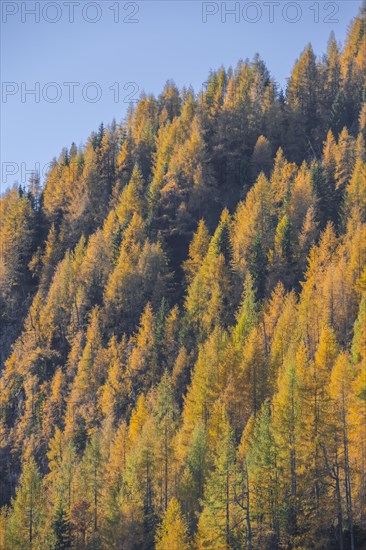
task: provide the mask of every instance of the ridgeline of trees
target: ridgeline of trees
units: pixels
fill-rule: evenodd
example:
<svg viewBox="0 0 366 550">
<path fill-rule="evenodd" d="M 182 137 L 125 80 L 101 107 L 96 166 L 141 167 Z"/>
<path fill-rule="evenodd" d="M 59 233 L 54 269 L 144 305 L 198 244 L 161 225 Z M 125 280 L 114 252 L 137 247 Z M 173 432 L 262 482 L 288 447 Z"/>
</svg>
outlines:
<svg viewBox="0 0 366 550">
<path fill-rule="evenodd" d="M 43 188 L 35 176 L 26 189 L 15 186 L 1 198 L 0 238 L 2 249 L 0 268 L 1 353 L 0 398 L 0 544 L 2 550 L 121 549 L 189 550 L 363 549 L 366 545 L 366 16 L 364 7 L 351 25 L 344 48 L 331 36 L 327 53 L 318 60 L 309 44 L 294 66 L 285 95 L 280 91 L 260 57 L 210 74 L 206 90 L 198 95 L 168 82 L 159 97 L 144 96 L 122 125 L 100 126 L 83 147 L 66 148 L 53 163 Z"/>
</svg>

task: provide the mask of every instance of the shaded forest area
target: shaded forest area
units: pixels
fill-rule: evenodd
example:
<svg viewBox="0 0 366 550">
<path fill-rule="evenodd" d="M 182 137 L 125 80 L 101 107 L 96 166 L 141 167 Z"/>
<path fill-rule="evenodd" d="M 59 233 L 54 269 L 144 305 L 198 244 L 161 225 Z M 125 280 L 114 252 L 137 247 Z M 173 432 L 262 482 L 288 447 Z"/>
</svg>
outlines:
<svg viewBox="0 0 366 550">
<path fill-rule="evenodd" d="M 16 185 L 1 197 L 0 239 L 2 247 L 0 270 L 1 351 L 0 405 L 0 546 L 3 550 L 88 549 L 226 550 L 325 549 L 366 549 L 366 7 L 351 24 L 344 47 L 331 36 L 327 53 L 318 60 L 309 44 L 295 63 L 285 94 L 279 89 L 260 57 L 210 74 L 206 90 L 197 95 L 168 81 L 160 97 L 143 96 L 123 124 L 101 125 L 84 146 L 65 148 L 53 162 L 43 187 L 35 174 L 26 189 Z"/>
</svg>

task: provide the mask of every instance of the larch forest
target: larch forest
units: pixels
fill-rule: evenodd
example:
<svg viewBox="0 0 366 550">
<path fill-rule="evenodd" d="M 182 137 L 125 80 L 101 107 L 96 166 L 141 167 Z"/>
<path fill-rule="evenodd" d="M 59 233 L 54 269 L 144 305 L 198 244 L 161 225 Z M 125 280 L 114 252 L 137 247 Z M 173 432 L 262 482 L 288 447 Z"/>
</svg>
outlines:
<svg viewBox="0 0 366 550">
<path fill-rule="evenodd" d="M 26 186 L 14 185 L 1 196 L 0 238 L 2 249 L 0 269 L 1 352 L 0 391 L 0 546 L 2 550 L 91 549 L 224 550 L 329 549 L 366 549 L 366 5 L 350 24 L 345 44 L 339 44 L 331 34 L 326 54 L 317 57 L 309 43 L 295 63 L 285 91 L 280 90 L 260 56 L 210 73 L 205 89 L 197 93 L 168 81 L 158 97 L 144 94 L 122 123 L 101 124 L 84 145 L 67 147 L 52 163 L 43 185 L 36 173 Z"/>
</svg>

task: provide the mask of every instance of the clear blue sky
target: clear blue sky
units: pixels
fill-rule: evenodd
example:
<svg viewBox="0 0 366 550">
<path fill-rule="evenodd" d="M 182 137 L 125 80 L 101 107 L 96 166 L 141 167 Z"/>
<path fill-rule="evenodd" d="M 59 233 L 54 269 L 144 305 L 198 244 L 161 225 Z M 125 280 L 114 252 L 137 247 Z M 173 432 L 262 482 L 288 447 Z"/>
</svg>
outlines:
<svg viewBox="0 0 366 550">
<path fill-rule="evenodd" d="M 1 78 L 3 85 L 1 107 L 1 134 L 2 190 L 14 181 L 22 181 L 25 170 L 32 170 L 38 162 L 42 168 L 67 145 L 84 142 L 90 133 L 97 128 L 102 120 L 107 125 L 114 117 L 119 121 L 125 116 L 129 96 L 138 97 L 141 91 L 158 94 L 168 79 L 173 79 L 179 87 L 191 84 L 196 91 L 201 88 L 210 69 L 237 64 L 239 59 L 251 58 L 258 51 L 279 84 L 284 86 L 295 60 L 309 41 L 319 56 L 325 51 L 329 34 L 333 30 L 338 40 L 343 42 L 351 19 L 358 13 L 361 0 L 329 1 L 300 0 L 296 2 L 276 1 L 267 5 L 263 2 L 239 2 L 240 13 L 225 16 L 220 2 L 203 2 L 196 0 L 121 2 L 115 0 L 94 2 L 80 0 L 69 5 L 63 0 L 39 2 L 39 22 L 21 7 L 38 10 L 37 2 L 8 2 L 2 0 L 1 39 Z M 32 95 L 21 96 L 28 89 L 35 88 L 38 81 L 40 94 L 38 104 Z M 4 178 L 4 162 L 17 164 L 7 170 L 17 170 L 16 175 Z M 77 82 L 81 85 L 74 88 L 74 103 L 69 103 L 72 87 L 64 82 Z M 98 90 L 101 99 L 94 103 L 86 101 L 94 98 Z M 233 9 L 236 2 L 225 2 L 227 10 Z M 57 94 L 61 97 L 58 102 L 50 102 Z M 99 87 L 84 86 L 95 81 Z M 69 22 L 73 11 L 74 22 Z M 53 81 L 57 86 L 46 86 Z"/>
</svg>

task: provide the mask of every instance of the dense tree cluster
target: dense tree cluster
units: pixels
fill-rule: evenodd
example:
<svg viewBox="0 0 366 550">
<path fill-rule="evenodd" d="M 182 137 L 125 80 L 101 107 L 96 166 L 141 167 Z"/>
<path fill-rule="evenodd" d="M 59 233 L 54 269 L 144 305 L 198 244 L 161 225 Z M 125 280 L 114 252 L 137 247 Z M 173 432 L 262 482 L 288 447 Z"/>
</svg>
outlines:
<svg viewBox="0 0 366 550">
<path fill-rule="evenodd" d="M 0 268 L 1 336 L 0 413 L 0 547 L 5 550 L 118 549 L 186 550 L 191 549 L 362 549 L 366 543 L 366 16 L 363 8 L 350 28 L 344 49 L 331 36 L 326 56 L 318 60 L 309 44 L 296 62 L 285 93 L 280 91 L 260 57 L 210 74 L 205 90 L 198 95 L 168 82 L 159 98 L 144 95 L 123 124 L 101 125 L 84 146 L 67 148 L 52 164 L 43 188 L 35 176 L 26 189 L 15 186 L 1 197 L 0 239 L 2 248 Z"/>
</svg>

